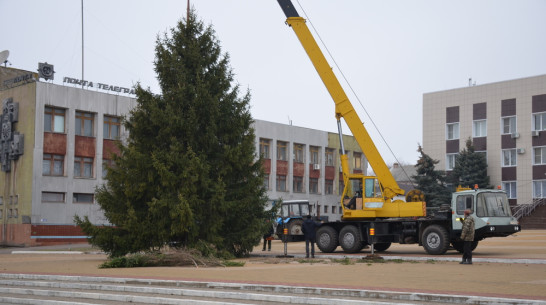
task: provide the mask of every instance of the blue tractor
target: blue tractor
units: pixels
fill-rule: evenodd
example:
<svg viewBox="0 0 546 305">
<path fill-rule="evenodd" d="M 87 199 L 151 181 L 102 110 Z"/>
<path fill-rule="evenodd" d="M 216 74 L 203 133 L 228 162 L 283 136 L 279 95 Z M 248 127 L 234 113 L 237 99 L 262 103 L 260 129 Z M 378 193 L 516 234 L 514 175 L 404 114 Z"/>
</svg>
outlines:
<svg viewBox="0 0 546 305">
<path fill-rule="evenodd" d="M 287 241 L 299 241 L 304 240 L 302 229 L 303 219 L 306 216 L 310 214 L 310 206 L 308 200 L 293 200 L 289 201 L 283 201 L 281 205 L 280 214 L 277 218 L 277 234 L 279 238 L 283 239 L 284 231 L 283 229 L 287 229 L 287 233 L 286 238 Z"/>
</svg>

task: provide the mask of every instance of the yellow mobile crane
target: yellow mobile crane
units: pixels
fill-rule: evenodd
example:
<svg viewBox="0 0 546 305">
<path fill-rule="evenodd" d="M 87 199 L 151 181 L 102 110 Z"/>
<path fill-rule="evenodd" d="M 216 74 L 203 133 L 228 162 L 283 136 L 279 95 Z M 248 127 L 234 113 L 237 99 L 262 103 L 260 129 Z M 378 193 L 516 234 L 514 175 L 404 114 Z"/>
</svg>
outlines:
<svg viewBox="0 0 546 305">
<path fill-rule="evenodd" d="M 345 186 L 341 202 L 343 213 L 341 221 L 323 223 L 317 231 L 317 245 L 322 252 L 332 252 L 340 245 L 344 251 L 350 253 L 359 251 L 368 244 L 373 244 L 376 251 L 385 251 L 394 242 L 403 244 L 418 243 L 430 254 L 444 254 L 451 245 L 460 252 L 464 249 L 460 237 L 462 225 L 459 220 L 467 209 L 471 210 L 475 221 L 475 239 L 473 248 L 484 238 L 510 235 L 521 230 L 518 221 L 512 216 L 506 193 L 500 190 L 464 190 L 453 193 L 451 202 L 444 205 L 432 215 L 426 215 L 426 206 L 423 195 L 419 190 L 410 191 L 406 196 L 406 202 L 394 198 L 405 193 L 398 185 L 377 149 L 308 28 L 304 18 L 300 17 L 290 0 L 277 0 L 287 17 L 286 23 L 293 29 L 334 101 L 342 154 L 341 161 Z M 361 174 L 350 173 L 348 162 L 342 139 L 341 118 L 345 120 L 377 176 L 368 176 Z M 359 192 L 360 196 L 349 199 L 355 193 Z"/>
<path fill-rule="evenodd" d="M 286 22 L 293 29 L 335 103 L 335 114 L 337 121 L 342 154 L 340 155 L 345 188 L 340 202 L 343 209 L 343 219 L 402 217 L 417 217 L 426 215 L 426 205 L 420 192 L 416 190 L 410 192 L 405 201 L 392 199 L 396 196 L 404 195 L 405 191 L 399 187 L 351 103 L 307 26 L 305 19 L 298 15 L 290 0 L 278 0 L 287 18 Z M 344 119 L 365 155 L 376 176 L 372 177 L 361 174 L 350 173 L 348 157 L 345 153 L 342 137 L 341 118 Z M 357 193 L 358 198 L 351 199 Z"/>
</svg>

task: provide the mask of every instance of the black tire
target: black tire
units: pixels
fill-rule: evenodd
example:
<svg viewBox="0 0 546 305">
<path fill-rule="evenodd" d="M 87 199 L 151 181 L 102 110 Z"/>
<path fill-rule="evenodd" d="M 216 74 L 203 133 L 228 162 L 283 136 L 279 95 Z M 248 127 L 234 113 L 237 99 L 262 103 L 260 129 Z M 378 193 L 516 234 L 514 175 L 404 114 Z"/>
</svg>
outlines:
<svg viewBox="0 0 546 305">
<path fill-rule="evenodd" d="M 422 236 L 422 244 L 427 253 L 433 255 L 439 255 L 444 254 L 447 250 L 449 246 L 449 239 L 447 231 L 445 228 L 439 225 L 431 225 L 425 229 Z"/>
<path fill-rule="evenodd" d="M 389 247 L 390 249 L 391 243 L 389 242 L 385 243 L 378 243 L 374 244 L 374 251 L 381 252 L 386 251 Z"/>
<path fill-rule="evenodd" d="M 338 233 L 333 227 L 324 225 L 319 227 L 316 233 L 316 243 L 318 248 L 324 253 L 333 253 L 338 246 Z"/>
<path fill-rule="evenodd" d="M 360 250 L 359 251 L 359 252 L 364 249 L 368 248 L 370 246 L 366 243 L 368 242 L 362 242 L 362 245 Z"/>
<path fill-rule="evenodd" d="M 464 242 L 452 242 L 452 245 L 454 249 L 460 253 L 463 253 L 464 251 Z M 471 248 L 473 252 L 477 247 L 478 245 L 478 241 L 474 241 Z"/>
<path fill-rule="evenodd" d="M 346 253 L 354 253 L 358 252 L 363 248 L 363 244 L 360 231 L 356 226 L 351 225 L 347 225 L 341 229 L 339 236 L 339 241 L 340 245 Z"/>
<path fill-rule="evenodd" d="M 302 228 L 303 221 L 300 219 L 293 219 L 295 220 L 291 220 L 288 225 L 288 235 L 294 236 L 297 235 L 303 235 Z"/>
<path fill-rule="evenodd" d="M 452 242 L 452 245 L 454 249 L 460 253 L 463 253 L 464 251 L 464 243 L 462 242 Z"/>
</svg>

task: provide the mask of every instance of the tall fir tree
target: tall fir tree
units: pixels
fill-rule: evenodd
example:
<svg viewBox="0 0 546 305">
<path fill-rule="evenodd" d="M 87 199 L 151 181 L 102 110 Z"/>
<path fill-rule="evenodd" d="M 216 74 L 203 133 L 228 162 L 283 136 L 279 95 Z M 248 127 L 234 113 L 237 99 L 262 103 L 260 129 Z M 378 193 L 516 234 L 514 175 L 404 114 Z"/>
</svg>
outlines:
<svg viewBox="0 0 546 305">
<path fill-rule="evenodd" d="M 421 145 L 419 145 L 418 150 L 420 157 L 415 165 L 417 169 L 417 175 L 412 177 L 418 184 L 417 188 L 423 192 L 425 196 L 425 200 L 428 207 L 438 207 L 444 204 L 449 204 L 451 200 L 451 193 L 445 184 L 446 180 L 445 172 L 440 170 L 436 170 L 435 166 L 439 161 L 433 159 L 423 151 Z"/>
<path fill-rule="evenodd" d="M 186 20 L 181 20 L 169 33 L 157 37 L 155 67 L 162 94 L 157 95 L 136 85 L 137 105 L 123 123 L 129 133 L 126 143 L 119 146 L 120 152 L 114 159 L 115 166 L 108 169 L 107 184 L 97 188 L 96 199 L 112 227 L 98 227 L 83 219 L 76 217 L 76 221 L 90 237 L 90 241 L 114 257 L 140 251 L 158 249 L 169 242 L 192 247 L 203 241 L 215 245 L 219 250 L 242 256 L 247 255 L 260 240 L 267 215 L 264 210 L 267 199 L 263 183 L 264 176 L 260 159 L 256 155 L 253 122 L 249 109 L 250 95 L 248 91 L 241 98 L 229 64 L 229 56 L 223 53 L 212 26 L 204 26 L 192 11 Z"/>
<path fill-rule="evenodd" d="M 466 140 L 466 147 L 457 156 L 453 170 L 449 176 L 449 180 L 455 185 L 460 185 L 464 187 L 469 187 L 473 188 L 476 184 L 481 188 L 490 188 L 490 179 L 487 173 L 487 162 L 485 154 L 476 152 L 471 138 Z"/>
</svg>

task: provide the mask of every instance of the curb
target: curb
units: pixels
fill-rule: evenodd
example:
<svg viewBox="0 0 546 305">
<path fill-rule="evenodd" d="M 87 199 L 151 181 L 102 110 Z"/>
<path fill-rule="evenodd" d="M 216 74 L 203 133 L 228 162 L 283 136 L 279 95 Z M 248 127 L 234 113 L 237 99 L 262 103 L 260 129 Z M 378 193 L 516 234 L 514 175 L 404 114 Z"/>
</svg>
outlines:
<svg viewBox="0 0 546 305">
<path fill-rule="evenodd" d="M 471 260 L 476 263 L 494 263 L 517 264 L 546 264 L 546 260 L 542 259 L 515 259 L 503 258 L 499 259 L 495 258 L 483 258 L 475 257 Z M 454 262 L 459 262 L 461 259 L 458 257 L 445 257 L 437 256 L 431 257 L 409 256 L 379 256 L 385 260 L 392 260 L 415 261 L 431 261 Z M 327 258 L 330 259 L 343 259 L 347 258 L 351 259 L 366 259 L 366 256 L 354 255 L 345 255 L 341 254 L 337 255 L 325 254 L 321 254 L 319 255 L 315 255 L 315 259 Z M 274 254 L 250 254 L 250 257 L 280 257 Z M 296 258 L 305 258 L 305 254 L 292 254 L 291 257 Z"/>
<path fill-rule="evenodd" d="M 8 280 L 16 280 L 59 281 L 69 283 L 84 282 L 78 285 L 88 286 L 91 291 L 98 282 L 101 286 L 106 283 L 121 285 L 125 284 L 149 286 L 148 288 L 141 287 L 140 290 L 149 290 L 149 292 L 160 290 L 167 294 L 174 295 L 181 295 L 181 289 L 211 289 L 240 291 L 247 295 L 247 301 L 261 301 L 285 303 L 295 298 L 301 304 L 317 304 L 317 299 L 309 296 L 326 297 L 332 297 L 332 299 L 321 300 L 320 304 L 332 305 L 341 304 L 350 304 L 350 300 L 335 299 L 341 297 L 347 297 L 373 299 L 378 301 L 385 300 L 390 300 L 398 302 L 417 302 L 490 305 L 501 304 L 546 305 L 546 301 L 538 300 L 501 298 L 493 297 L 471 296 L 425 293 L 401 292 L 378 290 L 368 290 L 298 286 L 251 284 L 239 283 L 217 282 L 184 281 L 170 280 L 123 278 L 79 276 L 40 275 L 29 274 L 0 274 L 0 278 Z M 211 291 L 210 294 L 221 298 L 225 297 L 229 298 L 230 291 Z M 287 296 L 283 294 L 292 294 L 297 296 Z M 268 292 L 276 295 L 263 294 Z M 258 292 L 262 294 L 255 294 L 251 292 Z M 148 298 L 147 302 L 152 301 Z"/>
</svg>

